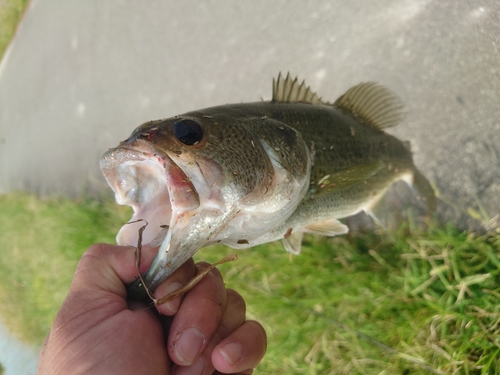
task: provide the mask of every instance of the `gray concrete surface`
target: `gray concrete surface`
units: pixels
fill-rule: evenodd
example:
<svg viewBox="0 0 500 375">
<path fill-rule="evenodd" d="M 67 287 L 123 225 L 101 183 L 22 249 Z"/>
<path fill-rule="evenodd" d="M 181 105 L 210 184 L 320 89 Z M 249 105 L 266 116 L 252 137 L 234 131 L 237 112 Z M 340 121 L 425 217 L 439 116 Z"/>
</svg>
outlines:
<svg viewBox="0 0 500 375">
<path fill-rule="evenodd" d="M 37 367 L 40 348 L 36 348 L 19 341 L 16 337 L 9 332 L 2 319 L 0 319 L 0 364 L 4 367 L 5 371 L 2 375 L 35 375 L 37 372 Z"/>
<path fill-rule="evenodd" d="M 440 213 L 442 220 L 453 220 L 461 226 L 477 226 L 466 212 L 469 207 L 478 210 L 476 200 L 482 201 L 491 217 L 500 213 L 500 2 L 491 0 L 459 1 L 455 0 L 303 1 L 166 1 L 140 2 L 113 0 L 36 0 L 31 3 L 16 37 L 0 67 L 0 192 L 23 189 L 47 195 L 57 193 L 80 195 L 84 189 L 98 190 L 106 187 L 98 167 L 98 159 L 105 150 L 128 136 L 135 127 L 143 122 L 213 105 L 270 99 L 271 79 L 280 71 L 289 71 L 303 78 L 325 99 L 334 100 L 351 86 L 362 81 L 378 81 L 396 91 L 407 104 L 408 114 L 405 122 L 390 132 L 411 142 L 417 164 L 441 192 Z"/>
</svg>

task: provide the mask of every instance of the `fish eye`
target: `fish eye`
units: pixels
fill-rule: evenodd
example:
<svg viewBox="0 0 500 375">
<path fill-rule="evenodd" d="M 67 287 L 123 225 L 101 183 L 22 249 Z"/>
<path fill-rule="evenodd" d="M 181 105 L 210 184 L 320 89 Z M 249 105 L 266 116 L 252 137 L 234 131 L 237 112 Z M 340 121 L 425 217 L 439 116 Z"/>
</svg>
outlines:
<svg viewBox="0 0 500 375">
<path fill-rule="evenodd" d="M 190 146 L 195 145 L 202 140 L 203 136 L 203 130 L 199 124 L 195 121 L 187 119 L 183 119 L 178 121 L 174 123 L 174 133 L 178 140 L 184 144 Z"/>
</svg>

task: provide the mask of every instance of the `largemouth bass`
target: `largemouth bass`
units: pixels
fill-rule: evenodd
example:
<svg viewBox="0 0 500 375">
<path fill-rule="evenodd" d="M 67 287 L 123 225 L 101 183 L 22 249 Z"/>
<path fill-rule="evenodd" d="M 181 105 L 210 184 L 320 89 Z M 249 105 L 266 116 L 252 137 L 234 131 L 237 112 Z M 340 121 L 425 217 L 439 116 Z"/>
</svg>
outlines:
<svg viewBox="0 0 500 375">
<path fill-rule="evenodd" d="M 280 74 L 273 82 L 273 95 L 271 101 L 225 105 L 190 112 L 171 118 L 147 122 L 136 129 L 129 138 L 105 153 L 100 162 L 101 168 L 119 203 L 132 206 L 134 211 L 132 220 L 145 219 L 149 224 L 143 234 L 142 241 L 160 249 L 144 278 L 145 282 L 152 291 L 203 246 L 221 243 L 237 249 L 282 239 L 286 250 L 295 254 L 299 253 L 304 232 L 332 236 L 347 233 L 349 228 L 338 220 L 364 211 L 377 220 L 374 209 L 389 187 L 397 180 L 405 180 L 432 212 L 435 207 L 435 196 L 430 184 L 414 165 L 411 152 L 402 141 L 384 132 L 385 128 L 397 125 L 403 119 L 403 105 L 400 99 L 386 88 L 375 83 L 362 83 L 350 89 L 332 104 L 323 101 L 302 82 Z M 140 223 L 123 226 L 117 237 L 118 244 L 136 246 Z M 137 282 L 129 288 L 129 295 L 138 298 L 144 296 L 144 288 Z"/>
</svg>

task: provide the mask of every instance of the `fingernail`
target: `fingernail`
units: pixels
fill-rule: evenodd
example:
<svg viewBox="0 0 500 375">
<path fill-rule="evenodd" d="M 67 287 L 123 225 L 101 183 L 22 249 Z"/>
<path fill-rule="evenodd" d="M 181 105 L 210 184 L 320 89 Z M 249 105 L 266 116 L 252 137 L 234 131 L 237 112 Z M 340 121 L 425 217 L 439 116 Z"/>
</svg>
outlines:
<svg viewBox="0 0 500 375">
<path fill-rule="evenodd" d="M 166 315 L 174 315 L 177 311 L 180 305 L 180 301 L 181 301 L 180 297 L 179 297 L 167 302 L 163 304 L 158 306 L 158 309 L 161 314 Z M 155 296 L 156 298 L 160 298 L 181 288 L 182 286 L 179 282 L 174 282 L 168 286 L 164 292 L 164 295 L 160 296 Z"/>
<path fill-rule="evenodd" d="M 243 352 L 241 344 L 237 342 L 232 342 L 227 344 L 226 344 L 222 347 L 219 349 L 221 354 L 226 360 L 228 362 L 232 365 L 236 363 L 242 356 Z"/>
<path fill-rule="evenodd" d="M 173 371 L 173 375 L 198 375 L 202 374 L 205 368 L 205 363 L 204 359 L 201 357 L 192 364 L 193 365 L 187 366 L 175 366 L 174 370 Z"/>
<path fill-rule="evenodd" d="M 193 364 L 194 361 L 199 355 L 205 342 L 205 338 L 203 334 L 197 329 L 193 328 L 188 328 L 183 331 L 177 339 L 175 343 L 174 352 L 178 360 L 185 366 Z"/>
</svg>

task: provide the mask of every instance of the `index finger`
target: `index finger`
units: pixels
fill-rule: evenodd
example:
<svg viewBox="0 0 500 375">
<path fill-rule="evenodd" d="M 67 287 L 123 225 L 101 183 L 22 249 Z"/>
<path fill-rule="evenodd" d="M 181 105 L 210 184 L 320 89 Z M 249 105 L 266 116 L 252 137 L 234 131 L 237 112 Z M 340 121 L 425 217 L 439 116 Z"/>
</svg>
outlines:
<svg viewBox="0 0 500 375">
<path fill-rule="evenodd" d="M 216 331 L 220 322 L 227 303 L 227 294 L 221 274 L 217 269 L 213 269 L 192 289 L 186 294 L 182 303 L 171 325 L 168 340 L 168 348 L 169 354 L 173 361 L 179 365 L 186 366 L 193 364 L 202 352 Z M 196 267 L 203 269 L 209 266 L 205 263 L 199 263 Z"/>
<path fill-rule="evenodd" d="M 80 288 L 95 288 L 115 293 L 126 297 L 124 284 L 129 284 L 140 276 L 136 266 L 135 257 L 136 248 L 132 247 L 112 245 L 108 244 L 97 244 L 91 246 L 82 256 L 76 269 L 72 284 L 72 289 L 77 290 Z M 141 272 L 145 272 L 150 265 L 157 251 L 149 246 L 144 246 L 142 256 Z"/>
</svg>

